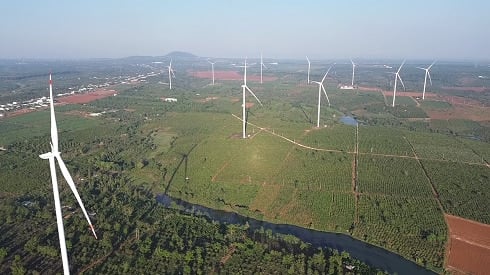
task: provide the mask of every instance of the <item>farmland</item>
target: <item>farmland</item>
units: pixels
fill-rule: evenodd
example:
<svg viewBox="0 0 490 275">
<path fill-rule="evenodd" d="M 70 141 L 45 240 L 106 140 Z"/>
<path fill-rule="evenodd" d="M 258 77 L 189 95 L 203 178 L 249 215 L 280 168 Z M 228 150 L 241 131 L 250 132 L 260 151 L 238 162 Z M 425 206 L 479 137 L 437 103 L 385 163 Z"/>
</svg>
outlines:
<svg viewBox="0 0 490 275">
<path fill-rule="evenodd" d="M 124 189 L 128 192 L 144 189 L 154 195 L 162 193 L 194 203 L 276 223 L 287 223 L 318 230 L 342 233 L 385 248 L 432 270 L 442 271 L 448 231 L 443 214 L 451 214 L 490 224 L 488 194 L 490 149 L 488 124 L 466 119 L 431 119 L 431 111 L 452 110 L 453 104 L 437 100 L 416 102 L 413 97 L 399 96 L 395 108 L 385 104 L 382 93 L 362 90 L 342 90 L 333 88 L 339 79 L 328 79 L 327 88 L 332 105 L 321 103 L 320 128 L 316 128 L 316 87 L 310 86 L 286 68 L 299 68 L 298 64 L 292 63 L 267 71 L 267 82 L 261 85 L 257 81 L 257 72 L 251 69 L 250 86 L 262 102 L 262 106 L 249 96 L 247 116 L 247 139 L 242 139 L 240 82 L 223 76 L 236 75 L 234 71 L 225 72 L 214 87 L 208 84 L 209 74 L 200 73 L 195 79 L 192 72 L 185 74 L 186 64 L 183 60 L 173 91 L 161 82 L 160 76 L 147 78 L 145 82 L 113 86 L 118 94 L 91 102 L 56 106 L 61 145 L 64 157 L 77 182 L 88 197 L 109 204 L 93 186 L 83 182 L 122 177 L 131 186 Z M 0 179 L 0 196 L 12 199 L 37 196 L 48 191 L 49 176 L 46 165 L 38 156 L 49 149 L 49 113 L 43 109 L 32 113 L 0 119 L 1 172 Z M 344 115 L 356 115 L 360 127 L 342 124 L 339 120 Z M 386 84 L 370 83 L 370 74 L 360 74 L 360 81 L 381 91 Z M 175 97 L 177 102 L 163 102 L 164 97 Z M 95 118 L 84 115 L 92 112 L 102 113 Z M 202 73 L 204 64 L 192 68 Z M 391 105 L 391 98 L 387 93 L 386 99 Z M 89 264 L 86 259 L 78 265 Z"/>
</svg>

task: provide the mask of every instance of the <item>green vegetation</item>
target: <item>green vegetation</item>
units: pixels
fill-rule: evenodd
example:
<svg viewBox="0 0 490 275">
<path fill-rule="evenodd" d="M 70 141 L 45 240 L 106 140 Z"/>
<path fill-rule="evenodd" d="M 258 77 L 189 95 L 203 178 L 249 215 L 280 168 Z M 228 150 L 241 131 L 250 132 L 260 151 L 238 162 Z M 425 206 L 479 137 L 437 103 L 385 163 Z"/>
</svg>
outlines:
<svg viewBox="0 0 490 275">
<path fill-rule="evenodd" d="M 490 199 L 490 195 L 486 190 L 490 181 L 490 172 L 488 167 L 471 165 L 461 163 L 430 161 L 423 161 L 423 164 L 429 176 L 434 184 L 439 195 L 444 208 L 447 213 L 468 218 L 474 220 L 479 221 L 483 223 L 490 224 L 490 212 L 486 211 L 482 211 L 482 207 L 484 208 Z"/>
<path fill-rule="evenodd" d="M 95 220 L 101 240 L 95 241 L 79 229 L 87 227 L 77 211 L 65 219 L 68 244 L 74 270 L 78 272 L 96 262 L 87 272 L 100 273 L 150 273 L 149 267 L 174 273 L 238 273 L 242 270 L 265 273 L 339 272 L 343 264 L 352 263 L 367 268 L 342 254 L 311 247 L 287 236 L 275 236 L 269 232 L 252 232 L 242 225 L 225 225 L 157 206 L 153 200 L 153 194 L 164 193 L 186 201 L 277 223 L 288 223 L 319 230 L 343 233 L 386 248 L 435 271 L 442 271 L 447 230 L 442 214 L 450 213 L 490 224 L 487 188 L 489 174 L 490 144 L 485 142 L 489 128 L 484 123 L 465 120 L 428 120 L 424 110 L 443 110 L 452 106 L 436 101 L 419 101 L 420 106 L 410 97 L 398 97 L 395 109 L 386 105 L 380 92 L 335 89 L 334 79 L 328 79 L 328 90 L 332 106 L 322 105 L 320 129 L 316 129 L 316 88 L 304 85 L 304 79 L 283 71 L 274 71 L 280 80 L 261 85 L 253 81 L 249 84 L 264 105 L 254 104 L 248 111 L 247 140 L 241 137 L 241 90 L 237 81 L 222 81 L 211 87 L 207 79 L 194 79 L 182 74 L 171 91 L 161 81 L 161 76 L 150 78 L 144 83 L 117 86 L 120 95 L 81 105 L 56 106 L 63 156 L 89 208 L 97 212 Z M 48 163 L 37 156 L 49 150 L 49 117 L 46 109 L 25 115 L 0 119 L 0 198 L 0 233 L 0 272 L 19 271 L 54 273 L 60 270 Z M 356 116 L 360 122 L 357 136 L 356 127 L 340 124 L 339 119 L 343 114 Z M 60 183 L 63 203 L 72 207 L 75 202 L 66 186 Z M 161 97 L 178 98 L 176 103 L 162 102 Z M 88 112 L 103 112 L 101 117 L 85 117 Z"/>
<path fill-rule="evenodd" d="M 359 203 L 359 222 L 357 226 L 354 230 L 354 236 L 398 252 L 401 254 L 411 258 L 419 264 L 433 268 L 440 267 L 444 257 L 444 245 L 447 233 L 445 222 L 434 199 L 425 197 L 370 195 L 361 195 Z"/>
</svg>

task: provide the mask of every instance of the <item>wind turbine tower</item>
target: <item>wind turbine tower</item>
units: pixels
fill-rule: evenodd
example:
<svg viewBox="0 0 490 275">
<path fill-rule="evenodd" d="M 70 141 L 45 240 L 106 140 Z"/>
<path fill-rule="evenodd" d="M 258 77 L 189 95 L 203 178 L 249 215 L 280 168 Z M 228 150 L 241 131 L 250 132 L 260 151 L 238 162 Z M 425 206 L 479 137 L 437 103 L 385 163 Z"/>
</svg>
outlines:
<svg viewBox="0 0 490 275">
<path fill-rule="evenodd" d="M 69 186 L 82 210 L 83 213 L 88 223 L 95 238 L 97 238 L 94 228 L 87 213 L 71 176 L 62 158 L 61 158 L 58 146 L 58 135 L 54 109 L 54 104 L 52 86 L 52 79 L 50 73 L 49 80 L 50 102 L 51 135 L 51 152 L 40 155 L 40 158 L 49 160 L 55 206 L 58 234 L 63 266 L 63 270 L 65 275 L 69 274 L 69 266 L 64 233 L 63 220 L 59 194 L 56 170 L 56 161 L 57 161 L 62 174 Z"/>
<path fill-rule="evenodd" d="M 352 64 L 352 77 L 351 86 L 354 87 L 354 83 L 355 71 L 356 64 L 352 61 L 352 59 L 350 60 Z"/>
<path fill-rule="evenodd" d="M 321 107 L 321 92 L 323 91 L 327 99 L 329 107 L 330 107 L 330 102 L 328 96 L 324 87 L 323 83 L 330 70 L 333 66 L 333 64 L 327 71 L 322 80 L 320 81 L 322 82 L 312 81 L 312 82 L 317 84 L 319 85 L 318 98 L 317 118 L 317 126 L 315 127 L 319 128 L 320 115 Z"/>
<path fill-rule="evenodd" d="M 247 77 L 246 79 L 247 73 L 247 63 L 245 58 L 244 69 L 244 82 L 242 86 L 241 84 L 242 90 L 242 137 L 244 140 L 247 136 L 246 135 L 246 91 L 250 92 L 255 99 L 257 100 L 260 105 L 263 105 L 260 101 L 252 91 L 247 85 Z"/>
<path fill-rule="evenodd" d="M 210 63 L 212 67 L 212 85 L 216 84 L 215 83 L 215 80 L 214 67 L 215 62 L 212 62 L 208 60 L 208 63 Z"/>
<path fill-rule="evenodd" d="M 430 81 L 430 85 L 432 85 L 432 82 L 429 70 L 430 70 L 433 65 L 434 65 L 436 61 L 434 61 L 430 66 L 426 68 L 418 67 L 417 68 L 425 71 L 425 74 L 424 85 L 422 99 L 425 100 L 425 94 L 426 90 L 427 78 L 428 77 Z"/>
<path fill-rule="evenodd" d="M 399 73 L 405 62 L 405 59 L 400 66 L 396 73 L 394 73 L 395 77 L 394 88 L 393 94 L 393 98 L 392 107 L 396 106 L 395 105 L 396 92 L 397 84 L 397 80 L 399 79 L 404 89 L 405 89 L 404 83 L 403 82 L 399 74 Z"/>
<path fill-rule="evenodd" d="M 310 84 L 310 70 L 311 64 L 309 59 L 306 55 L 306 57 L 308 64 L 307 79 L 307 84 Z"/>
<path fill-rule="evenodd" d="M 172 61 L 171 59 L 169 66 L 167 66 L 168 70 L 169 84 L 170 91 L 172 88 L 172 77 L 176 78 L 175 77 L 175 76 L 174 72 L 172 68 Z"/>
<path fill-rule="evenodd" d="M 260 83 L 262 84 L 263 83 L 263 79 L 262 75 L 263 71 L 263 68 L 267 69 L 267 68 L 263 62 L 263 57 L 261 52 L 260 61 L 260 69 L 261 79 Z"/>
</svg>

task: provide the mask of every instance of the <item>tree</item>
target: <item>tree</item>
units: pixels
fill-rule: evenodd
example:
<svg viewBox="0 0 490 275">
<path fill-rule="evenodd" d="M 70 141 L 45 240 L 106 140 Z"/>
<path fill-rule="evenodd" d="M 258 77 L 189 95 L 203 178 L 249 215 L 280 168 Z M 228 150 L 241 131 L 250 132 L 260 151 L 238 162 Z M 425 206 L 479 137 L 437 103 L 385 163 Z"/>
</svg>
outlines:
<svg viewBox="0 0 490 275">
<path fill-rule="evenodd" d="M 6 248 L 0 248 L 0 264 L 7 255 L 7 252 Z"/>
<path fill-rule="evenodd" d="M 14 260 L 12 263 L 11 267 L 11 271 L 13 275 L 23 275 L 26 273 L 26 269 L 23 267 L 20 256 L 19 255 L 15 255 Z"/>
</svg>

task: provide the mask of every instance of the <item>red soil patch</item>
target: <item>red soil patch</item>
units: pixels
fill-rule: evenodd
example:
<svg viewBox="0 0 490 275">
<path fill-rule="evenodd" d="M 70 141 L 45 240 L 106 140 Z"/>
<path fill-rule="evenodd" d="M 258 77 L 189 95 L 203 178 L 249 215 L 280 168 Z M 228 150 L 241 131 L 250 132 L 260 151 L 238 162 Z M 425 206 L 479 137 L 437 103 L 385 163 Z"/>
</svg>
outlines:
<svg viewBox="0 0 490 275">
<path fill-rule="evenodd" d="M 246 108 L 252 108 L 254 105 L 254 103 L 250 102 L 246 102 L 245 106 L 246 104 Z"/>
<path fill-rule="evenodd" d="M 450 215 L 445 215 L 445 218 L 449 227 L 450 240 L 447 252 L 448 259 L 446 264 L 446 268 L 459 272 L 467 274 L 487 274 L 490 262 L 490 225 L 484 224 Z"/>
<path fill-rule="evenodd" d="M 365 91 L 379 92 L 382 89 L 370 87 L 364 87 L 360 86 L 359 85 L 358 90 Z"/>
<path fill-rule="evenodd" d="M 16 116 L 21 115 L 35 111 L 36 111 L 36 110 L 25 108 L 27 109 L 22 109 L 11 112 L 9 112 L 7 116 L 9 117 L 13 117 Z"/>
<path fill-rule="evenodd" d="M 195 100 L 196 102 L 205 103 L 213 100 L 217 100 L 219 98 L 217 97 L 207 97 L 207 98 L 196 100 Z"/>
<path fill-rule="evenodd" d="M 243 73 L 239 73 L 238 71 L 216 71 L 215 69 L 215 80 L 243 80 Z M 212 79 L 212 72 L 210 71 L 198 71 L 194 72 L 190 72 L 191 76 L 198 78 L 201 78 Z M 260 75 L 251 75 L 247 74 L 247 80 L 252 81 L 260 81 Z M 277 80 L 277 77 L 267 76 L 263 76 L 263 81 L 267 82 Z"/>
<path fill-rule="evenodd" d="M 62 103 L 73 104 L 82 104 L 87 103 L 103 98 L 107 97 L 112 96 L 118 92 L 114 90 L 108 90 L 102 89 L 100 90 L 96 90 L 96 91 L 84 94 L 77 94 L 69 96 L 58 98 L 57 100 Z"/>
</svg>

